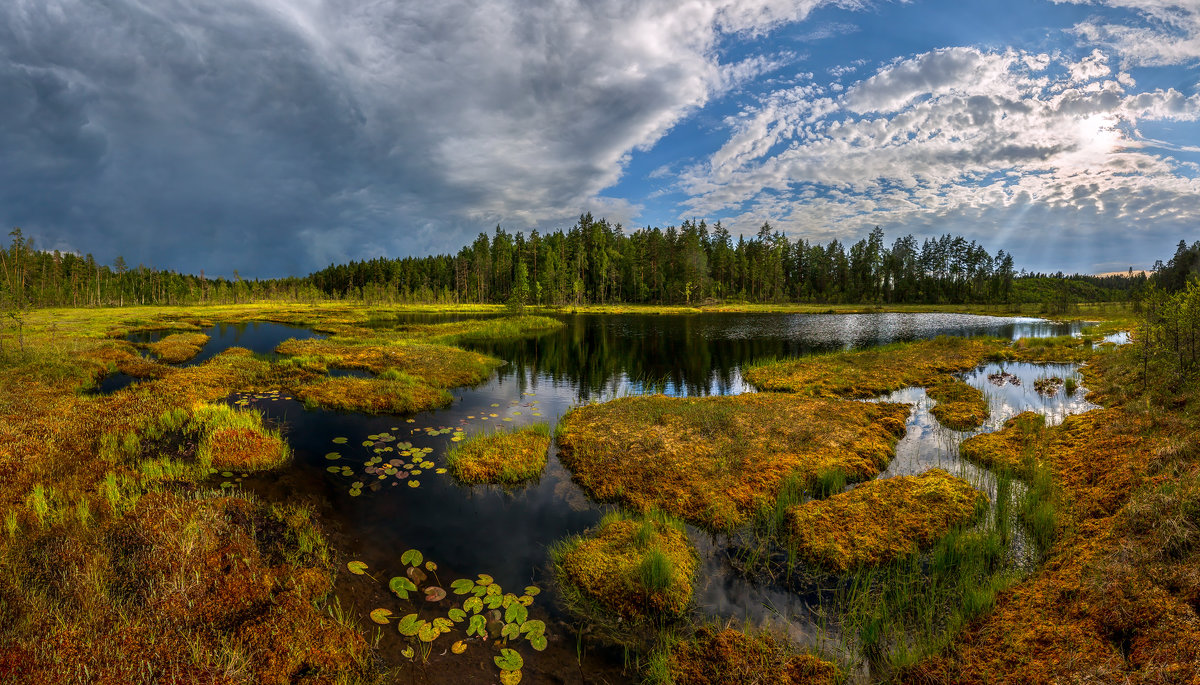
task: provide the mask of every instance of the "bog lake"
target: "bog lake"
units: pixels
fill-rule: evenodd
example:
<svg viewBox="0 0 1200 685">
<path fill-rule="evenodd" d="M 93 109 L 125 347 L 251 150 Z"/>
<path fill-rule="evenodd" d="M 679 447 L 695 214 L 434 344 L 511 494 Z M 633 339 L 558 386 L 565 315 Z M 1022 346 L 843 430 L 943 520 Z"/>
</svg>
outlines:
<svg viewBox="0 0 1200 685">
<path fill-rule="evenodd" d="M 464 346 L 506 361 L 483 385 L 455 390 L 449 408 L 410 415 L 374 415 L 309 409 L 282 393 L 231 396 L 230 401 L 255 408 L 282 427 L 295 456 L 292 464 L 277 472 L 247 477 L 215 475 L 213 485 L 244 488 L 269 501 L 299 501 L 313 506 L 327 523 L 332 543 L 346 559 L 364 561 L 372 577 L 341 573 L 334 591 L 341 609 L 358 615 L 368 628 L 367 614 L 379 606 L 406 613 L 386 587 L 386 578 L 403 572 L 401 552 L 414 548 L 438 565 L 437 574 L 448 588 L 451 579 L 486 573 L 504 588 L 540 587 L 529 615 L 546 622 L 549 647 L 539 654 L 525 649 L 524 682 L 633 682 L 623 667 L 631 653 L 591 637 L 586 624 L 561 608 L 547 560 L 547 545 L 595 525 L 609 505 L 592 503 L 557 460 L 554 446 L 542 478 L 520 489 L 461 485 L 442 470 L 444 453 L 464 436 L 543 422 L 553 425 L 574 406 L 645 393 L 690 396 L 754 392 L 741 373 L 751 362 L 946 336 L 1008 338 L 1079 335 L 1084 324 L 944 313 L 894 314 L 700 314 L 696 315 L 586 314 L 559 316 L 565 327 L 530 339 Z M 941 468 L 986 490 L 994 487 L 989 473 L 958 458 L 958 443 L 975 432 L 994 430 L 1022 410 L 1040 412 L 1052 423 L 1090 408 L 1083 386 L 1047 396 L 1033 390 L 1036 377 L 1078 377 L 1075 365 L 988 364 L 959 377 L 988 396 L 991 417 L 979 431 L 961 432 L 941 427 L 928 411 L 932 403 L 921 388 L 906 388 L 879 399 L 913 404 L 906 432 L 882 478 Z M 837 639 L 837 625 L 814 615 L 812 596 L 768 579 L 737 573 L 738 536 L 716 535 L 688 528 L 701 560 L 694 597 L 693 620 L 774 628 L 804 646 L 823 647 Z M 268 357 L 287 338 L 322 337 L 312 331 L 273 323 L 223 324 L 203 331 L 212 338 L 188 365 L 201 364 L 228 347 L 239 346 Z M 489 659 L 462 659 L 443 653 L 440 645 L 426 664 L 401 677 L 401 682 L 494 682 L 495 670 Z M 403 477 L 388 476 L 363 464 L 374 456 L 374 445 L 387 443 L 423 455 Z M 392 627 L 381 627 L 378 648 L 398 665 L 404 643 Z M 447 317 L 413 314 L 375 324 L 391 327 L 447 321 Z M 117 374 L 102 380 L 96 391 L 113 393 L 136 380 Z M 134 342 L 152 342 L 157 332 L 131 337 Z M 988 377 L 1008 373 L 1003 384 Z"/>
</svg>

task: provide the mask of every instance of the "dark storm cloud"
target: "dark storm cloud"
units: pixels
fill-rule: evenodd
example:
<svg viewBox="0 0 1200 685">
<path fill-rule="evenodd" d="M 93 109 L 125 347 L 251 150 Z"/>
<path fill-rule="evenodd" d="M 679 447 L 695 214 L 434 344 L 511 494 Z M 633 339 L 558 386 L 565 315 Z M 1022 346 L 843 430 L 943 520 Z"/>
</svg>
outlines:
<svg viewBox="0 0 1200 685">
<path fill-rule="evenodd" d="M 0 13 L 0 217 L 36 235 L 41 247 L 57 247 L 183 270 L 267 275 L 301 273 L 336 260 L 452 249 L 497 221 L 518 229 L 566 219 L 587 208 L 625 219 L 635 211 L 622 201 L 598 198 L 600 191 L 616 182 L 631 151 L 653 144 L 683 115 L 730 81 L 713 48 L 720 31 L 753 31 L 801 18 L 820 0 L 713 0 L 680 7 L 675 2 L 361 2 L 345 0 L 9 0 Z"/>
</svg>

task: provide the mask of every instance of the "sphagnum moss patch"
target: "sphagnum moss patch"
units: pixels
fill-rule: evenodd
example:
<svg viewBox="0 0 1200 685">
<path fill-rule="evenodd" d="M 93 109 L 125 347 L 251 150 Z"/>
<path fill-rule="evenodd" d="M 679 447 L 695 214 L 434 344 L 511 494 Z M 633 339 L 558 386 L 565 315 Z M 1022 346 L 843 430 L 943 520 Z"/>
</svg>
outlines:
<svg viewBox="0 0 1200 685">
<path fill-rule="evenodd" d="M 927 547 L 956 527 L 966 523 L 987 497 L 961 479 L 952 476 L 940 469 L 932 469 L 919 476 L 901 476 L 862 483 L 849 492 L 837 494 L 823 500 L 813 500 L 789 509 L 789 521 L 793 542 L 800 558 L 824 567 L 842 571 L 859 566 L 886 563 Z"/>
<path fill-rule="evenodd" d="M 989 418 L 989 409 L 987 399 L 981 391 L 959 380 L 947 380 L 930 387 L 927 391 L 928 396 L 936 402 L 930 411 L 940 424 L 953 430 L 966 431 L 981 427 Z"/>
<path fill-rule="evenodd" d="M 167 336 L 156 342 L 148 344 L 148 348 L 163 361 L 169 363 L 179 363 L 187 361 L 199 354 L 202 348 L 210 339 L 208 335 L 201 333 L 176 333 Z"/>
<path fill-rule="evenodd" d="M 681 524 L 658 514 L 633 518 L 611 513 L 603 519 L 597 528 L 584 535 L 571 537 L 554 545 L 550 552 L 560 584 L 568 601 L 577 611 L 587 611 L 590 606 L 623 620 L 638 622 L 655 617 L 679 617 L 690 607 L 698 560 L 691 543 Z"/>
<path fill-rule="evenodd" d="M 461 482 L 475 484 L 491 484 L 516 485 L 539 477 L 546 465 L 551 439 L 549 424 L 541 423 L 515 430 L 478 434 L 459 444 L 447 453 L 446 462 L 450 473 Z"/>
<path fill-rule="evenodd" d="M 834 685 L 842 680 L 842 675 L 836 665 L 812 654 L 798 651 L 784 640 L 766 633 L 752 634 L 728 628 L 718 630 L 704 626 L 690 639 L 677 643 L 672 649 L 667 661 L 667 671 L 672 685 L 756 685 L 770 683 L 777 685 Z"/>
<path fill-rule="evenodd" d="M 728 530 L 745 522 L 764 505 L 773 503 L 782 483 L 791 476 L 814 484 L 822 473 L 840 472 L 851 482 L 874 478 L 892 458 L 896 440 L 903 434 L 910 407 L 904 404 L 856 402 L 771 393 L 753 393 L 735 396 L 687 398 L 656 396 L 629 397 L 576 409 L 565 416 L 558 429 L 559 458 L 589 495 L 601 501 L 619 501 L 641 512 L 657 508 L 713 530 Z"/>
</svg>

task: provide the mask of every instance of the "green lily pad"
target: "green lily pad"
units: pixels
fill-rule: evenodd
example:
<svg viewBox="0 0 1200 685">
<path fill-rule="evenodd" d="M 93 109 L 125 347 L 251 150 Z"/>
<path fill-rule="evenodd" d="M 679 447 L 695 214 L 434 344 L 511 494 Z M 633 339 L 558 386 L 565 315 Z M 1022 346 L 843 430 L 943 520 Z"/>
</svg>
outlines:
<svg viewBox="0 0 1200 685">
<path fill-rule="evenodd" d="M 477 584 L 484 586 L 490 585 L 494 582 L 493 578 L 489 575 L 485 574 L 479 574 Z"/>
<path fill-rule="evenodd" d="M 418 632 L 418 637 L 422 642 L 429 643 L 434 641 L 441 633 L 430 623 L 422 622 Z"/>
<path fill-rule="evenodd" d="M 501 655 L 493 658 L 493 660 L 500 669 L 506 671 L 518 671 L 523 665 L 523 660 L 518 652 L 512 649 L 505 648 L 501 650 Z"/>
<path fill-rule="evenodd" d="M 409 579 L 405 577 L 393 577 L 389 582 L 389 587 L 393 593 L 402 599 L 408 599 L 408 593 L 417 591 L 417 586 Z"/>
<path fill-rule="evenodd" d="M 486 618 L 482 615 L 476 615 L 471 617 L 468 625 L 467 632 L 468 636 L 475 634 L 482 636 L 486 635 Z"/>
<path fill-rule="evenodd" d="M 421 627 L 425 622 L 420 620 L 416 613 L 405 615 L 398 623 L 398 631 L 403 635 L 410 637 L 417 635 Z"/>
<path fill-rule="evenodd" d="M 532 619 L 524 622 L 520 627 L 521 632 L 526 634 L 531 641 L 538 636 L 544 635 L 546 629 L 544 622 L 536 619 Z"/>
<path fill-rule="evenodd" d="M 528 617 L 528 609 L 523 605 L 519 603 L 512 603 L 507 607 L 505 614 L 505 619 L 506 623 L 511 623 L 520 624 L 525 622 Z"/>
<path fill-rule="evenodd" d="M 417 566 L 421 564 L 423 560 L 423 556 L 421 552 L 415 549 L 409 549 L 404 552 L 401 557 L 401 562 L 406 565 L 413 566 Z"/>
<path fill-rule="evenodd" d="M 452 620 L 443 617 L 433 618 L 432 624 L 435 629 L 437 629 L 439 633 L 447 633 L 452 629 L 453 625 Z"/>
<path fill-rule="evenodd" d="M 332 439 L 332 443 L 337 444 L 347 444 L 348 439 L 344 437 L 336 437 Z"/>
<path fill-rule="evenodd" d="M 520 634 L 518 625 L 514 623 L 506 623 L 501 630 L 501 637 L 507 640 L 514 640 L 518 638 Z"/>
<path fill-rule="evenodd" d="M 338 466 L 334 465 L 335 466 L 329 466 L 326 470 L 331 473 L 340 473 L 342 469 Z"/>
<path fill-rule="evenodd" d="M 363 575 L 368 567 L 366 563 L 361 561 L 350 561 L 347 565 L 349 571 L 356 575 Z"/>
<path fill-rule="evenodd" d="M 406 646 L 401 652 L 404 657 L 408 659 L 412 659 L 415 655 L 414 649 L 410 646 Z"/>
<path fill-rule="evenodd" d="M 530 645 L 535 650 L 540 652 L 546 649 L 547 645 L 547 640 L 544 635 L 537 635 L 539 636 L 529 638 Z"/>
<path fill-rule="evenodd" d="M 384 625 L 388 624 L 389 620 L 393 615 L 388 609 L 382 608 L 378 608 L 370 611 L 370 619 L 377 624 Z"/>
<path fill-rule="evenodd" d="M 524 591 L 526 595 L 528 595 L 532 597 L 537 595 L 542 591 L 536 586 L 527 586 Z"/>
<path fill-rule="evenodd" d="M 330 452 L 325 455 L 326 460 L 337 460 L 341 458 L 340 453 L 336 452 Z"/>
<path fill-rule="evenodd" d="M 448 616 L 452 621 L 457 623 L 461 622 L 465 620 L 467 615 L 462 609 L 457 608 L 453 608 L 448 611 Z"/>
<path fill-rule="evenodd" d="M 463 609 L 466 611 L 470 611 L 478 615 L 483 609 L 483 601 L 478 597 L 471 597 L 463 602 Z"/>
</svg>

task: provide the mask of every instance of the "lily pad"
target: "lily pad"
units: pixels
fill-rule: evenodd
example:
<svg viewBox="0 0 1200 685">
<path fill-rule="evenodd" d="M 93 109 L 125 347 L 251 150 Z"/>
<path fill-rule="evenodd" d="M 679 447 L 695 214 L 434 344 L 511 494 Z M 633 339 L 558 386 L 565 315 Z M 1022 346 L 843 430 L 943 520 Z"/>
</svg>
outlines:
<svg viewBox="0 0 1200 685">
<path fill-rule="evenodd" d="M 467 614 L 461 609 L 457 608 L 453 608 L 448 611 L 448 616 L 452 621 L 457 623 L 466 620 Z"/>
<path fill-rule="evenodd" d="M 501 685 L 517 685 L 521 682 L 522 674 L 520 670 L 505 671 L 502 671 L 499 678 Z"/>
<path fill-rule="evenodd" d="M 425 567 L 428 571 L 433 572 L 437 571 L 437 566 L 435 562 L 431 561 L 425 561 Z"/>
<path fill-rule="evenodd" d="M 506 623 L 511 623 L 520 624 L 525 622 L 528 617 L 528 609 L 523 605 L 519 603 L 512 603 L 507 607 L 505 614 L 505 619 Z"/>
<path fill-rule="evenodd" d="M 389 589 L 402 599 L 408 599 L 408 592 L 414 592 L 418 590 L 417 586 L 409 579 L 405 577 L 393 577 L 389 583 Z"/>
<path fill-rule="evenodd" d="M 418 480 L 414 479 L 408 481 L 408 486 L 414 488 L 419 487 L 420 483 Z"/>
<path fill-rule="evenodd" d="M 425 588 L 425 600 L 431 602 L 438 602 L 445 598 L 447 594 L 443 588 L 436 586 L 429 586 Z"/>
<path fill-rule="evenodd" d="M 463 609 L 466 611 L 470 611 L 476 614 L 480 613 L 483 609 L 483 601 L 478 597 L 471 597 L 463 602 Z"/>
<path fill-rule="evenodd" d="M 544 635 L 545 629 L 545 623 L 536 619 L 532 619 L 524 622 L 520 627 L 520 631 L 526 634 L 531 641 L 538 636 Z"/>
<path fill-rule="evenodd" d="M 329 466 L 326 470 L 331 473 L 340 473 L 342 469 L 338 466 L 334 465 L 335 466 Z"/>
<path fill-rule="evenodd" d="M 330 452 L 325 455 L 325 458 L 329 460 L 337 460 L 341 458 L 341 454 L 337 452 Z"/>
<path fill-rule="evenodd" d="M 431 623 L 423 622 L 420 627 L 418 633 L 418 638 L 423 642 L 429 643 L 434 641 L 441 633 Z"/>
<path fill-rule="evenodd" d="M 465 652 L 467 647 L 466 643 L 462 640 L 458 640 L 451 645 L 451 652 L 455 654 L 461 654 Z"/>
<path fill-rule="evenodd" d="M 501 637 L 507 640 L 515 640 L 520 636 L 519 627 L 516 623 L 506 623 L 501 630 Z"/>
<path fill-rule="evenodd" d="M 486 618 L 482 615 L 476 615 L 471 617 L 468 625 L 467 632 L 468 636 L 475 634 L 482 636 L 486 635 Z"/>
<path fill-rule="evenodd" d="M 349 571 L 356 575 L 363 575 L 368 567 L 366 563 L 361 561 L 350 561 L 347 565 Z"/>
<path fill-rule="evenodd" d="M 443 617 L 433 618 L 432 624 L 435 629 L 437 629 L 439 633 L 447 633 L 452 629 L 453 625 L 452 620 Z"/>
<path fill-rule="evenodd" d="M 348 439 L 344 437 L 334 437 L 331 442 L 335 444 L 346 444 L 348 441 Z"/>
<path fill-rule="evenodd" d="M 415 655 L 414 649 L 410 646 L 406 646 L 401 652 L 404 657 L 408 659 L 412 659 Z"/>
<path fill-rule="evenodd" d="M 518 652 L 512 649 L 505 648 L 501 650 L 501 654 L 493 659 L 497 666 L 504 671 L 519 671 L 523 665 L 523 660 Z"/>
<path fill-rule="evenodd" d="M 542 591 L 536 586 L 527 586 L 524 591 L 526 595 L 533 597 L 538 595 Z"/>
<path fill-rule="evenodd" d="M 547 646 L 547 640 L 542 634 L 528 639 L 532 648 L 537 651 L 543 651 Z"/>
<path fill-rule="evenodd" d="M 393 615 L 388 609 L 382 608 L 378 608 L 370 611 L 370 619 L 374 622 L 381 625 L 385 625 L 389 623 L 389 619 L 393 617 Z"/>
<path fill-rule="evenodd" d="M 401 634 L 409 637 L 416 636 L 425 622 L 420 620 L 417 614 L 414 613 L 403 616 L 398 623 L 398 630 Z"/>
<path fill-rule="evenodd" d="M 427 575 L 418 567 L 412 567 L 406 570 L 406 575 L 416 583 L 419 584 L 423 582 L 427 579 Z"/>
<path fill-rule="evenodd" d="M 490 585 L 494 582 L 493 578 L 489 575 L 485 574 L 479 574 L 477 584 L 484 586 Z"/>
<path fill-rule="evenodd" d="M 423 561 L 423 555 L 419 550 L 413 549 L 409 549 L 404 552 L 401 557 L 401 562 L 406 565 L 413 566 L 419 566 Z"/>
</svg>

